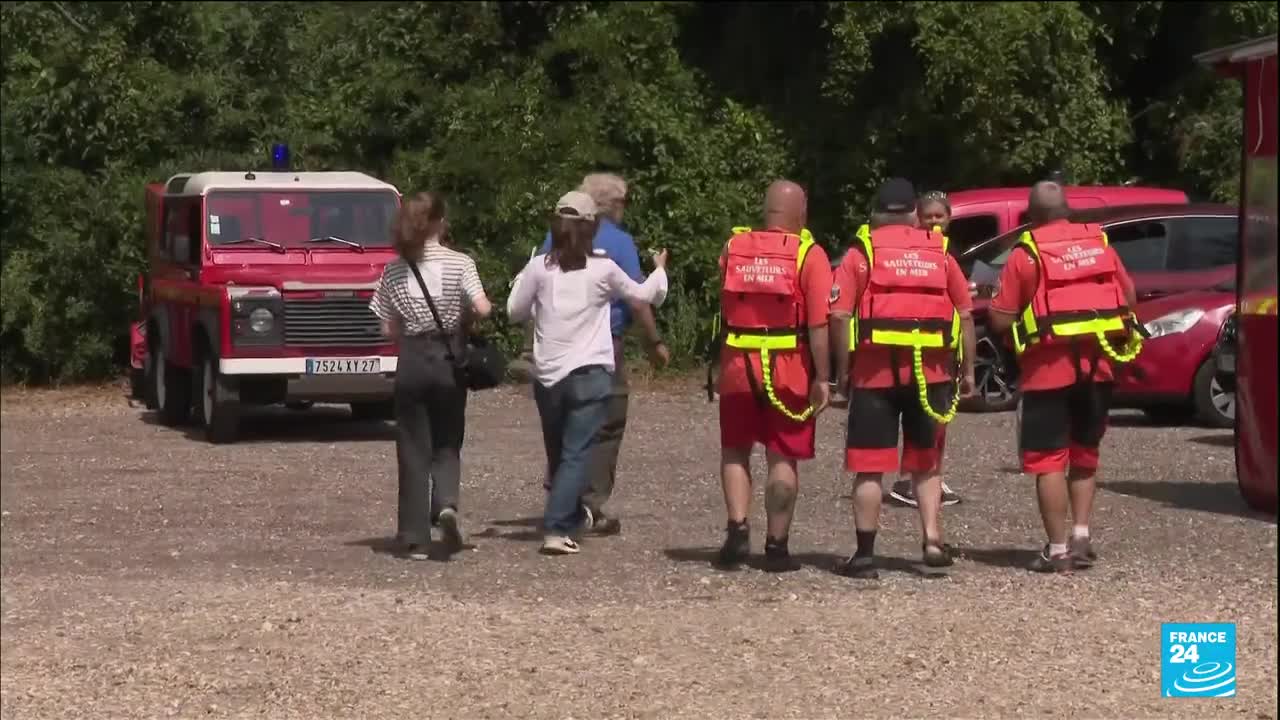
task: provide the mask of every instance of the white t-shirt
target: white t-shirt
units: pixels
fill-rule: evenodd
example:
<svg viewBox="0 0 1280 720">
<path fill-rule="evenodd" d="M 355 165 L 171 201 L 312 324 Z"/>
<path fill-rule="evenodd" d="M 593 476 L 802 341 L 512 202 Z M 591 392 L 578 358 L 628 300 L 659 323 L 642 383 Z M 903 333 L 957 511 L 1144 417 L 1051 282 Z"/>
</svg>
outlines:
<svg viewBox="0 0 1280 720">
<path fill-rule="evenodd" d="M 554 385 L 576 369 L 587 365 L 600 365 L 614 371 L 613 344 L 610 323 L 610 302 L 616 298 L 661 305 L 667 294 L 668 282 L 666 272 L 660 267 L 641 284 L 632 280 L 611 259 L 591 256 L 584 269 L 568 272 L 547 265 L 548 255 L 532 257 L 516 279 L 508 299 L 507 308 L 511 320 L 519 324 L 533 316 L 535 379 L 546 388 Z"/>
</svg>

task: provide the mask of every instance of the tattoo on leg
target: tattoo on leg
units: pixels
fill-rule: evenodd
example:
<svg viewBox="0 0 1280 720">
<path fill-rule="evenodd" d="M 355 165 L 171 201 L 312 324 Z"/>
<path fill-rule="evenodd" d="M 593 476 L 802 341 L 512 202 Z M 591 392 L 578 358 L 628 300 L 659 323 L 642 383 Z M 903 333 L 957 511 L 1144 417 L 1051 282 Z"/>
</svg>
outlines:
<svg viewBox="0 0 1280 720">
<path fill-rule="evenodd" d="M 794 505 L 796 497 L 795 489 L 783 483 L 768 483 L 766 487 L 766 509 L 769 514 L 784 513 L 790 512 Z"/>
</svg>

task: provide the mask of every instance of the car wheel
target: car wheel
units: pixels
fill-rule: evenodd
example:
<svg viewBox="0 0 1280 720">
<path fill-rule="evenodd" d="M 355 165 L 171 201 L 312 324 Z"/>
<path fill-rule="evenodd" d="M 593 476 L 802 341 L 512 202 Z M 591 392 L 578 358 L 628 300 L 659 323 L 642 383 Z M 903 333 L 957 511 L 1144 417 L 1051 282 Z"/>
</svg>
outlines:
<svg viewBox="0 0 1280 720">
<path fill-rule="evenodd" d="M 1202 363 L 1195 376 L 1193 383 L 1193 402 L 1197 418 L 1206 425 L 1217 428 L 1231 428 L 1235 421 L 1235 393 L 1224 388 L 1218 380 L 1215 363 L 1210 359 Z"/>
<path fill-rule="evenodd" d="M 208 442 L 219 444 L 234 442 L 238 435 L 240 410 L 238 389 L 233 378 L 221 374 L 217 368 L 217 358 L 212 352 L 201 352 L 197 371 L 194 376 L 194 392 L 197 404 L 198 417 Z"/>
<path fill-rule="evenodd" d="M 973 412 L 1002 412 L 1015 409 L 1019 401 L 1016 361 L 990 337 L 981 337 L 977 342 L 976 353 L 974 361 L 975 377 L 975 397 L 964 402 L 964 409 Z"/>
<path fill-rule="evenodd" d="M 351 403 L 352 418 L 358 421 L 386 421 L 394 418 L 394 400 Z"/>
<path fill-rule="evenodd" d="M 153 391 L 159 416 L 162 423 L 168 426 L 178 426 L 188 421 L 191 414 L 191 386 L 187 376 L 188 372 L 169 363 L 164 348 L 157 346 L 154 351 L 153 370 Z"/>
</svg>

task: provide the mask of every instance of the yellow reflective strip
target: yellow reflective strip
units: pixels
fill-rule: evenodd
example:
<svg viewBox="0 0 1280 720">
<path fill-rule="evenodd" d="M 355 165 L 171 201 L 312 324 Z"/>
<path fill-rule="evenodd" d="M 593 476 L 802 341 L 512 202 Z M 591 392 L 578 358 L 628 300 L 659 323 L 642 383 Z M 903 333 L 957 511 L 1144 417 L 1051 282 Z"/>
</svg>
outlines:
<svg viewBox="0 0 1280 720">
<path fill-rule="evenodd" d="M 746 233 L 751 232 L 752 228 L 744 226 L 737 226 L 732 228 L 732 232 L 734 235 Z"/>
<path fill-rule="evenodd" d="M 928 332 L 922 332 L 918 330 L 905 331 L 872 329 L 870 340 L 873 345 L 899 346 L 929 348 L 945 348 L 945 339 L 942 333 L 934 331 Z"/>
<path fill-rule="evenodd" d="M 808 253 L 814 245 L 811 235 L 806 238 L 808 232 L 806 229 L 802 234 L 800 243 L 797 254 L 797 272 L 803 267 L 804 261 Z"/>
<path fill-rule="evenodd" d="M 1124 318 L 1096 318 L 1092 319 L 1060 323 L 1051 323 L 1051 331 L 1053 335 L 1065 337 L 1113 332 L 1126 329 Z"/>
<path fill-rule="evenodd" d="M 730 332 L 726 339 L 726 345 L 739 349 L 754 350 L 781 350 L 796 349 L 798 345 L 797 335 L 755 335 Z"/>
<path fill-rule="evenodd" d="M 860 226 L 855 235 L 863 247 L 869 266 L 873 263 L 874 252 L 871 240 L 869 224 Z"/>
<path fill-rule="evenodd" d="M 1028 335 L 1032 335 L 1036 333 L 1038 329 L 1038 322 L 1032 307 L 1029 306 L 1022 311 L 1022 323 L 1023 329 Z"/>
<path fill-rule="evenodd" d="M 1109 239 L 1105 231 L 1101 233 L 1101 237 L 1104 247 L 1109 246 Z"/>
</svg>

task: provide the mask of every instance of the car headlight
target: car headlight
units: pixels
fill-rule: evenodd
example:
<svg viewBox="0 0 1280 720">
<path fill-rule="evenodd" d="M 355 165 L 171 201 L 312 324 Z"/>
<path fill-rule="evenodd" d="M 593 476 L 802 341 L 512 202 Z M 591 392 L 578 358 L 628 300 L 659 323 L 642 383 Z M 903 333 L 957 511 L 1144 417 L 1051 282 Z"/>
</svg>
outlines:
<svg viewBox="0 0 1280 720">
<path fill-rule="evenodd" d="M 1168 335 L 1180 334 L 1190 329 L 1204 317 L 1204 310 L 1191 309 L 1170 313 L 1150 321 L 1145 324 L 1146 329 L 1152 339 Z"/>
<path fill-rule="evenodd" d="M 261 307 L 253 310 L 249 315 L 249 326 L 251 331 L 257 334 L 265 334 L 270 332 L 274 326 L 274 317 L 270 310 Z"/>
</svg>

